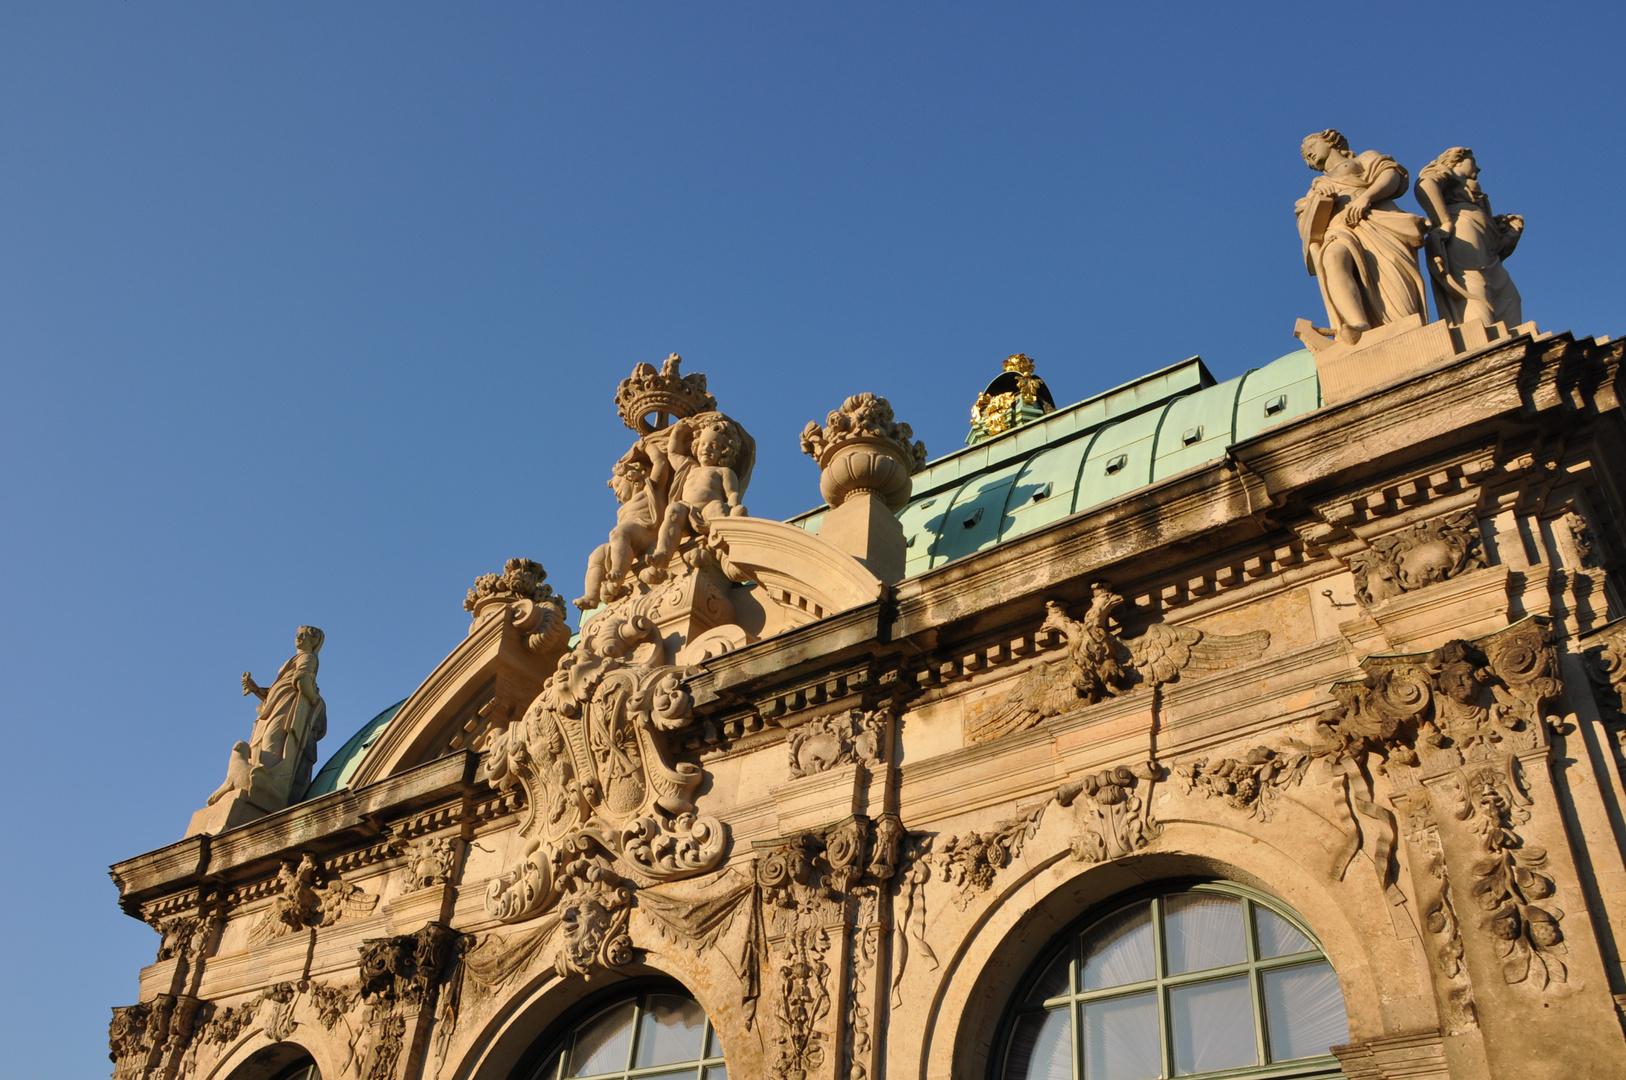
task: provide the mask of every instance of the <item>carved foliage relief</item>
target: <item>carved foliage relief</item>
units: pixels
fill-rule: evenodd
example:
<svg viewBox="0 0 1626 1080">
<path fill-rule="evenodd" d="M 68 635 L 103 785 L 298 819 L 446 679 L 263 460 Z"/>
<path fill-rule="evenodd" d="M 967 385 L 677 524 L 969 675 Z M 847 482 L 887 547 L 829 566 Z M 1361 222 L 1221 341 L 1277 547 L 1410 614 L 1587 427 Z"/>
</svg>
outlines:
<svg viewBox="0 0 1626 1080">
<path fill-rule="evenodd" d="M 1329 873 L 1341 879 L 1357 852 L 1367 850 L 1393 903 L 1403 900 L 1394 889 L 1394 843 L 1400 828 L 1374 794 L 1374 774 L 1388 778 L 1393 804 L 1406 814 L 1405 832 L 1416 868 L 1427 881 L 1421 903 L 1434 955 L 1459 1027 L 1472 1023 L 1473 1008 L 1462 967 L 1462 910 L 1468 929 L 1485 934 L 1494 943 L 1504 980 L 1544 986 L 1566 979 L 1561 911 L 1549 901 L 1555 890 L 1545 850 L 1526 844 L 1518 829 L 1529 820 L 1531 800 L 1520 780 L 1521 757 L 1544 753 L 1547 730 L 1561 723 L 1545 711 L 1560 691 L 1556 652 L 1546 619 L 1534 616 L 1480 639 L 1452 641 L 1429 653 L 1367 657 L 1364 678 L 1333 685 L 1335 704 L 1314 721 L 1311 738 L 1250 749 L 1238 758 L 1199 759 L 1176 766 L 1188 789 L 1268 821 L 1282 790 L 1300 782 L 1311 762 L 1321 761 L 1336 779 L 1348 841 L 1335 856 Z M 1445 806 L 1474 839 L 1468 882 L 1451 882 L 1434 807 Z"/>
</svg>

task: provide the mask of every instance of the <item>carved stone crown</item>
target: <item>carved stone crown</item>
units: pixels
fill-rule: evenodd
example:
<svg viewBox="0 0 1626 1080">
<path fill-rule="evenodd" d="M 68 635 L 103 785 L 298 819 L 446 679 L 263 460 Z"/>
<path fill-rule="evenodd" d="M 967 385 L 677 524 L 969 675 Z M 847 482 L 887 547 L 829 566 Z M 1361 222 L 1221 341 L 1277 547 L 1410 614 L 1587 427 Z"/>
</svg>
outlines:
<svg viewBox="0 0 1626 1080">
<path fill-rule="evenodd" d="M 614 400 L 625 426 L 641 435 L 647 435 L 668 425 L 672 419 L 683 418 L 716 410 L 716 399 L 706 390 L 706 378 L 703 373 L 679 374 L 681 356 L 672 352 L 659 372 L 648 363 L 638 363 L 631 375 L 619 384 Z"/>
</svg>

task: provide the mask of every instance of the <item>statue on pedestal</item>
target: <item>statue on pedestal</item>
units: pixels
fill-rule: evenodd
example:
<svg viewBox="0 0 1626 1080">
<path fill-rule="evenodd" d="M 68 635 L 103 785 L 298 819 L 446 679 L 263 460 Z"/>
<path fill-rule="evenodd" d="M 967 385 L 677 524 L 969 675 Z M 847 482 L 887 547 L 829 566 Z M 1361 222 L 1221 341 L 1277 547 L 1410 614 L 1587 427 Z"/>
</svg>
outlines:
<svg viewBox="0 0 1626 1080">
<path fill-rule="evenodd" d="M 208 799 L 205 807 L 194 814 L 187 835 L 219 832 L 284 808 L 302 799 L 309 787 L 319 740 L 327 733 L 326 705 L 317 688 L 318 654 L 326 638 L 321 629 L 302 625 L 296 632 L 296 654 L 283 664 L 271 686 L 261 688 L 247 671 L 242 674 L 243 693 L 260 699 L 250 741 L 236 743 L 229 758 L 227 778 Z"/>
<path fill-rule="evenodd" d="M 1420 171 L 1416 189 L 1417 199 L 1428 215 L 1432 227 L 1425 242 L 1438 315 L 1455 326 L 1471 321 L 1487 324 L 1503 323 L 1512 328 L 1523 322 L 1521 298 L 1502 262 L 1516 248 L 1525 223 L 1519 215 L 1495 215 L 1477 180 L 1479 169 L 1471 149 L 1453 146 Z"/>
<path fill-rule="evenodd" d="M 1324 332 L 1347 346 L 1359 342 L 1362 332 L 1415 315 L 1425 315 L 1425 298 L 1416 254 L 1425 241 L 1426 221 L 1399 208 L 1393 200 L 1409 188 L 1409 174 L 1392 158 L 1370 150 L 1352 156 L 1346 137 L 1332 129 L 1305 137 L 1300 150 L 1305 162 L 1320 175 L 1295 207 L 1306 268 L 1318 278 L 1330 325 Z"/>
</svg>

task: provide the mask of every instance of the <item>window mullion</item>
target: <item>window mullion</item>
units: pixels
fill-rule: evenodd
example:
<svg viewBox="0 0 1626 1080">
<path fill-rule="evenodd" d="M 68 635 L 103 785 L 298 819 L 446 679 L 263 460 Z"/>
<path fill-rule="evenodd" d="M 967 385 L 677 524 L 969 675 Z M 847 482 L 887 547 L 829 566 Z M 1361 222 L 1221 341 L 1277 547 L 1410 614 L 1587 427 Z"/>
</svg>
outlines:
<svg viewBox="0 0 1626 1080">
<path fill-rule="evenodd" d="M 1167 973 L 1165 947 L 1162 896 L 1153 897 L 1151 908 L 1153 934 L 1155 991 L 1158 1014 L 1160 1056 L 1163 1077 L 1173 1077 L 1172 1037 L 1172 1026 L 1169 1021 L 1167 992 L 1164 983 Z"/>
<path fill-rule="evenodd" d="M 1069 999 L 1068 1004 L 1072 1046 L 1073 1050 L 1071 1075 L 1074 1080 L 1084 1080 L 1084 1050 L 1083 1005 L 1079 999 L 1082 989 L 1082 966 L 1083 962 L 1082 935 L 1075 933 L 1069 943 L 1071 957 L 1069 967 Z"/>
<path fill-rule="evenodd" d="M 1257 1063 L 1262 1066 L 1269 1062 L 1268 1043 L 1268 1033 L 1266 1029 L 1266 1011 L 1264 1006 L 1262 977 L 1258 969 L 1257 929 L 1254 902 L 1244 896 L 1243 901 L 1249 968 L 1248 974 L 1250 994 L 1254 1010 Z"/>
</svg>

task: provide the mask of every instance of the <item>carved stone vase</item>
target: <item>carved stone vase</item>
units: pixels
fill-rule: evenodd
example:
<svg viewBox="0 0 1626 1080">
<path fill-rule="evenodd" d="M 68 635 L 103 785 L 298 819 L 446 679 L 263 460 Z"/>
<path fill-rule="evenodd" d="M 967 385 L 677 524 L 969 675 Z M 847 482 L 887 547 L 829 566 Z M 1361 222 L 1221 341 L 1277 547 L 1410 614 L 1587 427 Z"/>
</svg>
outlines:
<svg viewBox="0 0 1626 1080">
<path fill-rule="evenodd" d="M 893 439 L 859 435 L 827 446 L 817 460 L 821 468 L 820 492 L 832 508 L 840 507 L 851 496 L 866 494 L 878 498 L 894 514 L 907 504 L 912 488 L 911 479 L 914 463 Z"/>
</svg>

